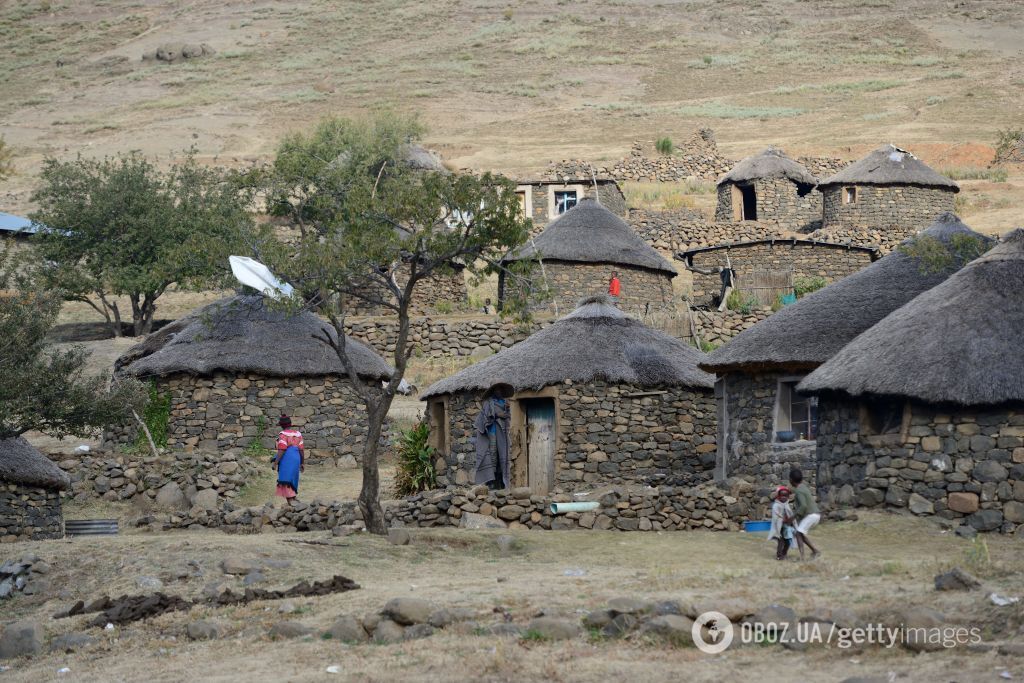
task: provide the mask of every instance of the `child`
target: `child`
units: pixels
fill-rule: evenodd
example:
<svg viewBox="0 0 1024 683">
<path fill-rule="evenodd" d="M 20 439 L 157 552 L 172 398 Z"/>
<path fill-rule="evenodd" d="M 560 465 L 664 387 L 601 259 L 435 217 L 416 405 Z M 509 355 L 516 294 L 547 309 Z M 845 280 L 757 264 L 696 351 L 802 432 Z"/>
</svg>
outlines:
<svg viewBox="0 0 1024 683">
<path fill-rule="evenodd" d="M 806 544 L 812 551 L 812 558 L 818 557 L 820 553 L 816 547 L 812 544 L 808 536 L 811 529 L 819 523 L 820 519 L 819 509 L 808 486 L 803 481 L 802 471 L 796 467 L 791 467 L 789 476 L 790 484 L 794 487 L 795 515 L 798 520 L 795 530 L 796 537 L 799 548 L 801 559 L 805 559 L 803 546 Z"/>
<path fill-rule="evenodd" d="M 776 560 L 785 560 L 790 545 L 790 541 L 793 537 L 793 529 L 792 524 L 794 520 L 792 509 L 788 502 L 790 491 L 788 487 L 783 485 L 778 487 L 775 496 L 775 501 L 772 506 L 772 523 L 768 538 L 777 540 Z"/>
</svg>

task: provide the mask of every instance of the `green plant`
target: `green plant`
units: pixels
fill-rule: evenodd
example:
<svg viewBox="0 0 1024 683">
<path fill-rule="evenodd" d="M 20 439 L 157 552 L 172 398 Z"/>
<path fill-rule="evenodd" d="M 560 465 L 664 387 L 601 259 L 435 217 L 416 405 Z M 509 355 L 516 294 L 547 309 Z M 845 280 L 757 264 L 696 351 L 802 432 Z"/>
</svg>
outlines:
<svg viewBox="0 0 1024 683">
<path fill-rule="evenodd" d="M 435 310 L 439 313 L 444 314 L 450 314 L 454 311 L 454 306 L 452 302 L 444 299 L 436 301 L 434 306 Z"/>
<path fill-rule="evenodd" d="M 823 288 L 829 284 L 826 278 L 819 276 L 801 276 L 794 279 L 794 292 L 798 299 L 808 294 Z"/>
<path fill-rule="evenodd" d="M 900 251 L 909 256 L 918 260 L 920 271 L 924 274 L 941 272 L 969 262 L 984 254 L 991 247 L 991 242 L 983 237 L 966 234 L 954 234 L 948 243 L 927 235 L 921 235 L 910 242 L 899 247 Z"/>
<path fill-rule="evenodd" d="M 668 136 L 657 139 L 655 147 L 658 152 L 664 155 L 668 155 L 672 154 L 674 148 L 672 140 Z"/>
<path fill-rule="evenodd" d="M 159 448 L 166 447 L 168 442 L 168 428 L 171 404 L 170 394 L 159 394 L 155 382 L 150 381 L 148 388 L 149 399 L 142 413 L 143 420 L 152 437 L 154 444 Z M 136 448 L 141 451 L 146 445 L 146 436 L 141 430 L 136 438 Z"/>
<path fill-rule="evenodd" d="M 703 353 L 710 353 L 718 348 L 720 344 L 704 340 L 700 340 L 699 347 Z"/>
<path fill-rule="evenodd" d="M 395 481 L 395 489 L 398 495 L 404 496 L 435 488 L 437 484 L 434 463 L 435 449 L 428 444 L 429 434 L 429 424 L 422 422 L 414 427 L 400 433 L 397 449 L 398 460 Z"/>
<path fill-rule="evenodd" d="M 257 457 L 263 454 L 264 450 L 262 443 L 262 438 L 265 433 L 267 425 L 265 416 L 261 415 L 256 419 L 257 435 L 253 437 L 247 445 L 245 449 L 246 454 L 252 457 Z"/>
<path fill-rule="evenodd" d="M 1018 128 L 1009 128 L 997 131 L 997 137 L 995 145 L 996 159 L 1001 159 L 1018 145 L 1024 142 L 1024 129 Z"/>
<path fill-rule="evenodd" d="M 513 10 L 510 8 L 506 8 L 503 13 L 503 17 L 505 21 L 511 21 L 513 17 Z"/>
<path fill-rule="evenodd" d="M 727 298 L 726 305 L 729 310 L 739 312 L 745 315 L 751 313 L 756 307 L 759 301 L 753 296 L 745 293 L 739 290 L 734 289 Z"/>
<path fill-rule="evenodd" d="M 521 641 L 536 642 L 545 642 L 549 640 L 548 636 L 537 629 L 530 628 L 523 632 L 521 636 Z"/>
<path fill-rule="evenodd" d="M 778 294 L 772 304 L 771 307 L 772 312 L 776 312 L 782 309 L 784 305 L 783 300 L 783 294 Z"/>
<path fill-rule="evenodd" d="M 991 557 L 985 540 L 977 537 L 972 540 L 971 546 L 965 552 L 965 563 L 976 571 L 987 569 L 991 566 Z"/>
</svg>

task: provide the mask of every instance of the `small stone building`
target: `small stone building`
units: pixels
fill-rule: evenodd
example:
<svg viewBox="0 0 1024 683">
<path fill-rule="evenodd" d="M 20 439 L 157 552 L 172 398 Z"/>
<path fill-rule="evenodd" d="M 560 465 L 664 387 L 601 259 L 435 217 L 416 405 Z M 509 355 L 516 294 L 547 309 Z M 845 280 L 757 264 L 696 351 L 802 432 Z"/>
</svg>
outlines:
<svg viewBox="0 0 1024 683">
<path fill-rule="evenodd" d="M 240 295 L 217 301 L 161 329 L 118 359 L 115 371 L 154 383 L 158 392 L 170 395 L 168 447 L 190 452 L 246 448 L 255 441 L 271 448 L 279 415 L 286 412 L 304 434 L 307 456 L 314 458 L 343 458 L 357 454 L 365 433 L 365 411 L 333 349 L 313 336 L 334 335 L 329 325 L 310 312 L 292 316 L 270 309 L 261 295 Z M 362 343 L 346 337 L 346 346 L 361 381 L 372 382 L 389 378 L 392 371 L 385 361 Z M 122 432 L 116 435 L 119 440 L 134 440 L 135 432 Z"/>
<path fill-rule="evenodd" d="M 808 232 L 820 227 L 822 218 L 822 196 L 814 191 L 818 180 L 802 165 L 786 156 L 783 151 L 770 146 L 759 154 L 745 158 L 719 179 L 717 186 L 717 204 L 715 220 L 729 222 L 758 221 L 776 224 L 781 228 L 794 231 Z"/>
<path fill-rule="evenodd" d="M 1024 355 L 1021 351 L 1024 321 L 1024 230 L 1019 228 L 988 252 L 865 331 L 803 381 L 799 389 L 819 395 L 818 487 L 843 502 L 871 506 L 883 504 L 909 508 L 915 514 L 934 514 L 961 521 L 976 529 L 1012 531 L 1024 525 Z"/>
<path fill-rule="evenodd" d="M 933 170 L 909 152 L 888 144 L 877 149 L 864 158 L 819 183 L 818 188 L 823 198 L 823 228 L 827 230 L 841 228 L 865 231 L 881 231 L 888 234 L 891 241 L 897 242 L 916 233 L 929 224 L 941 213 L 954 210 L 954 198 L 960 188 L 955 182 Z"/>
<path fill-rule="evenodd" d="M 715 307 L 719 305 L 723 287 L 722 270 L 731 269 L 734 273 L 734 289 L 756 299 L 761 306 L 772 306 L 779 294 L 791 294 L 798 278 L 823 277 L 832 283 L 860 270 L 878 258 L 878 252 L 874 248 L 803 239 L 771 238 L 690 249 L 677 255 L 692 274 L 692 301 L 698 306 Z"/>
<path fill-rule="evenodd" d="M 607 293 L 610 277 L 616 272 L 621 284 L 621 295 L 617 303 L 621 309 L 640 317 L 655 309 L 671 308 L 673 301 L 672 279 L 678 274 L 668 261 L 636 234 L 624 220 L 595 200 L 585 199 L 551 224 L 537 237 L 504 258 L 504 264 L 521 260 L 535 260 L 539 263 L 533 274 L 535 286 L 543 290 L 545 284 L 551 298 L 537 304 L 536 309 L 548 309 L 558 315 L 572 310 L 581 297 Z M 507 273 L 499 275 L 499 302 L 504 300 L 509 287 L 519 287 L 521 283 L 510 282 Z"/>
<path fill-rule="evenodd" d="M 562 175 L 556 178 L 536 179 L 524 179 L 517 182 L 516 192 L 525 218 L 531 219 L 538 231 L 585 199 L 595 199 L 615 214 L 623 218 L 629 213 L 624 194 L 616 181 L 609 177 L 571 176 Z"/>
<path fill-rule="evenodd" d="M 708 356 L 701 368 L 717 375 L 716 392 L 719 433 L 716 476 L 744 475 L 775 480 L 783 479 L 790 465 L 796 464 L 813 474 L 816 457 L 816 440 L 819 429 L 819 401 L 796 389 L 802 378 L 841 350 L 847 343 L 917 295 L 942 282 L 963 263 L 955 258 L 933 269 L 910 254 L 898 249 L 854 274 L 802 298 L 746 330 Z M 944 214 L 923 234 L 949 247 L 964 236 L 987 239 L 969 229 L 952 214 Z"/>
<path fill-rule="evenodd" d="M 70 486 L 69 477 L 60 468 L 21 437 L 0 439 L 0 543 L 57 538 L 64 537 L 64 528 L 61 504 L 61 492 Z"/>
<path fill-rule="evenodd" d="M 437 463 L 441 484 L 472 484 L 475 468 L 474 423 L 483 393 L 499 383 L 511 387 L 510 455 L 513 487 L 527 487 L 542 495 L 556 488 L 566 490 L 603 483 L 646 483 L 667 477 L 707 474 L 714 462 L 715 434 L 713 378 L 696 367 L 705 355 L 681 341 L 626 316 L 604 295 L 584 299 L 575 311 L 519 343 L 428 387 L 421 397 L 426 401 L 432 443 L 440 455 Z"/>
</svg>

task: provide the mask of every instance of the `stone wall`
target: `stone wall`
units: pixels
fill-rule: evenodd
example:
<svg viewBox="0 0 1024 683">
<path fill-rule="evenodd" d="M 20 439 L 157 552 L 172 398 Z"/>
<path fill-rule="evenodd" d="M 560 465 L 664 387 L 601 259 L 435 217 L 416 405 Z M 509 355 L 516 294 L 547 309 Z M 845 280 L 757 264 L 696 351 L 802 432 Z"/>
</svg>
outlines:
<svg viewBox="0 0 1024 683">
<path fill-rule="evenodd" d="M 759 178 L 749 183 L 741 183 L 740 185 L 752 184 L 756 197 L 756 208 L 757 222 L 772 224 L 787 230 L 802 232 L 808 232 L 821 227 L 822 217 L 822 195 L 811 185 L 800 185 L 784 177 Z M 717 189 L 716 221 L 734 221 L 734 183 L 722 183 Z"/>
<path fill-rule="evenodd" d="M 247 481 L 257 470 L 250 458 L 239 454 L 236 449 L 222 451 L 198 453 L 171 452 L 157 457 L 147 454 L 103 453 L 75 453 L 63 456 L 57 465 L 69 475 L 72 483 L 69 495 L 79 502 L 98 497 L 108 501 L 131 500 L 141 496 L 154 501 L 158 492 L 170 483 L 175 483 L 186 500 L 191 502 L 199 491 L 212 490 L 219 498 L 234 498 Z M 268 448 L 262 454 L 268 461 L 274 451 Z"/>
<path fill-rule="evenodd" d="M 525 338 L 531 333 L 550 323 L 549 321 L 536 321 L 525 326 L 493 315 L 470 318 L 437 318 L 420 317 L 410 319 L 410 340 L 418 349 L 417 354 L 433 358 L 456 356 L 466 356 L 495 353 Z M 397 319 L 390 317 L 376 318 L 350 318 L 346 320 L 346 332 L 352 337 L 367 344 L 388 360 L 392 357 L 398 329 Z"/>
<path fill-rule="evenodd" d="M 725 343 L 743 331 L 764 320 L 773 312 L 769 309 L 757 308 L 746 314 L 738 311 L 726 310 L 722 311 L 712 310 L 693 310 L 693 315 L 700 342 L 718 347 Z M 688 334 L 680 337 L 688 339 L 692 336 Z"/>
<path fill-rule="evenodd" d="M 64 537 L 64 531 L 60 491 L 27 486 L 6 481 L 0 481 L 0 543 L 58 538 Z"/>
<path fill-rule="evenodd" d="M 786 229 L 776 224 L 757 221 L 746 221 L 732 222 L 707 220 L 699 212 L 689 209 L 666 211 L 650 211 L 631 208 L 628 221 L 635 231 L 653 247 L 659 251 L 682 252 L 697 248 L 768 239 L 807 238 L 816 233 L 807 235 Z"/>
<path fill-rule="evenodd" d="M 558 437 L 554 459 L 554 485 L 557 490 L 569 490 L 601 484 L 645 483 L 668 476 L 711 472 L 714 462 L 716 432 L 715 405 L 712 391 L 682 387 L 642 387 L 629 384 L 608 384 L 599 381 L 585 384 L 565 383 L 557 386 L 556 413 Z M 444 462 L 437 462 L 441 485 L 472 483 L 476 459 L 473 438 L 473 422 L 479 411 L 478 397 L 472 393 L 450 396 L 447 412 L 449 443 Z M 516 438 L 513 434 L 513 457 L 520 457 Z M 520 469 L 513 463 L 513 475 Z"/>
<path fill-rule="evenodd" d="M 740 283 L 756 271 L 787 271 L 792 273 L 793 278 L 821 276 L 830 282 L 835 282 L 869 265 L 873 259 L 873 253 L 867 249 L 804 241 L 781 241 L 731 245 L 716 249 L 697 252 L 689 256 L 689 265 L 702 270 L 716 271 L 729 265 L 736 271 Z M 695 305 L 718 307 L 721 290 L 721 278 L 718 272 L 703 273 L 693 270 L 692 275 L 692 295 Z M 762 301 L 766 305 L 772 302 Z"/>
<path fill-rule="evenodd" d="M 867 435 L 862 427 L 860 405 L 854 401 L 822 397 L 819 406 L 818 485 L 821 495 L 841 503 L 871 507 L 885 505 L 959 521 L 981 531 L 1000 530 L 1009 533 L 1024 523 L 1024 405 L 972 409 L 912 403 L 905 407 L 899 434 Z"/>
<path fill-rule="evenodd" d="M 815 442 L 807 440 L 784 443 L 774 443 L 776 401 L 779 380 L 784 377 L 789 378 L 795 376 L 778 372 L 747 373 L 743 372 L 730 372 L 719 375 L 719 387 L 715 390 L 723 396 L 717 400 L 724 402 L 719 415 L 719 442 L 718 459 L 726 477 L 740 476 L 759 481 L 781 483 L 787 481 L 790 467 L 795 465 L 802 469 L 809 484 L 813 486 L 816 467 Z"/>
<path fill-rule="evenodd" d="M 366 431 L 365 410 L 347 379 L 338 377 L 271 377 L 249 374 L 242 376 L 217 372 L 213 377 L 197 377 L 181 373 L 156 379 L 158 392 L 171 394 L 171 409 L 168 427 L 168 446 L 171 450 L 221 452 L 231 449 L 243 450 L 255 441 L 268 450 L 273 448 L 277 433 L 277 420 L 283 412 L 292 417 L 293 424 L 303 432 L 307 458 L 353 459 L 359 451 Z M 126 428 L 110 436 L 118 442 L 135 442 L 135 428 Z"/>
<path fill-rule="evenodd" d="M 608 283 L 613 272 L 617 272 L 621 283 L 621 294 L 616 304 L 624 312 L 638 318 L 650 310 L 669 308 L 673 307 L 673 294 L 672 277 L 666 272 L 619 264 L 599 264 L 544 260 L 543 268 L 537 267 L 532 276 L 546 283 L 551 296 L 545 301 L 532 306 L 532 310 L 549 312 L 560 317 L 574 310 L 581 298 L 589 296 L 608 293 Z"/>
<path fill-rule="evenodd" d="M 634 142 L 629 156 L 619 160 L 609 171 L 610 176 L 620 180 L 659 182 L 673 182 L 693 177 L 709 180 L 715 180 L 726 172 L 734 165 L 733 161 L 719 154 L 713 131 L 707 127 L 696 130 L 683 144 L 677 144 L 673 153 L 669 155 L 661 154 L 656 151 L 654 141 L 644 142 L 640 141 Z"/>
<path fill-rule="evenodd" d="M 468 304 L 467 284 L 461 268 L 449 274 L 439 273 L 418 283 L 415 289 L 410 309 L 413 314 L 424 314 L 465 310 Z M 373 315 L 396 316 L 395 312 L 383 306 L 373 304 L 362 299 L 352 298 L 348 303 L 349 314 L 366 316 Z M 408 281 L 408 265 L 402 264 L 395 279 L 401 287 Z M 381 300 L 389 302 L 393 300 L 392 294 L 386 292 L 383 287 L 375 284 L 372 289 Z"/>
<path fill-rule="evenodd" d="M 941 213 L 954 210 L 955 193 L 948 190 L 901 185 L 884 186 L 858 185 L 856 202 L 843 204 L 843 186 L 831 186 L 824 189 L 823 230 L 840 227 L 879 231 L 885 234 L 887 242 L 894 238 L 897 242 L 925 228 Z"/>
</svg>

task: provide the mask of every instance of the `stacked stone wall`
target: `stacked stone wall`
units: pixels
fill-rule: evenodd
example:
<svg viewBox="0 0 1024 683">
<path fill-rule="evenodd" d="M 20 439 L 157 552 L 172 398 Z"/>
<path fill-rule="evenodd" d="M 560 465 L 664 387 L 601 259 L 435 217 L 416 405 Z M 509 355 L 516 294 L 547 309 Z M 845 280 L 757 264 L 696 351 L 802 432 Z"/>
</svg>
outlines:
<svg viewBox="0 0 1024 683">
<path fill-rule="evenodd" d="M 0 543 L 58 538 L 64 537 L 64 530 L 60 491 L 24 485 L 6 481 L 0 481 Z"/>
<path fill-rule="evenodd" d="M 882 241 L 887 248 L 927 227 L 941 213 L 954 210 L 955 193 L 948 190 L 902 185 L 880 186 L 858 184 L 856 201 L 848 204 L 843 203 L 843 186 L 830 186 L 823 190 L 824 205 L 822 230 L 843 229 L 880 233 Z"/>
<path fill-rule="evenodd" d="M 710 472 L 714 464 L 715 442 L 717 431 L 713 391 L 680 387 L 642 387 L 629 384 L 608 384 L 601 382 L 574 384 L 559 385 L 556 406 L 558 436 L 554 458 L 554 485 L 561 491 L 596 485 L 646 483 L 659 478 Z M 449 446 L 443 462 L 437 462 L 442 485 L 472 483 L 476 461 L 473 423 L 479 411 L 477 394 L 462 393 L 450 397 L 447 410 Z"/>
<path fill-rule="evenodd" d="M 908 508 L 916 514 L 931 514 L 958 521 L 979 530 L 1012 532 L 1024 523 L 1024 405 L 969 409 L 951 406 L 937 406 L 913 402 L 910 406 L 909 428 L 903 434 L 867 435 L 860 422 L 860 405 L 854 401 L 823 397 L 820 403 L 819 435 L 817 444 L 818 484 L 822 496 L 843 504 Z"/>
<path fill-rule="evenodd" d="M 692 255 L 692 264 L 696 269 L 716 271 L 709 273 L 692 271 L 692 295 L 694 303 L 701 306 L 718 306 L 721 289 L 721 278 L 716 269 L 730 267 L 737 272 L 740 280 L 756 271 L 791 271 L 794 278 L 820 276 L 832 283 L 860 270 L 872 262 L 872 253 L 862 249 L 855 249 L 845 246 L 780 240 L 776 242 L 750 244 L 699 252 Z"/>
<path fill-rule="evenodd" d="M 775 443 L 775 411 L 779 379 L 793 375 L 774 372 L 751 373 L 739 372 L 727 372 L 720 376 L 720 381 L 724 381 L 723 400 L 725 404 L 718 439 L 724 441 L 718 456 L 724 460 L 725 475 L 746 477 L 756 481 L 781 483 L 787 481 L 789 469 L 793 466 L 801 467 L 810 486 L 814 486 L 816 466 L 816 445 L 814 441 L 805 440 L 786 443 Z"/>
<path fill-rule="evenodd" d="M 273 448 L 277 433 L 277 420 L 282 413 L 288 414 L 303 433 L 307 457 L 315 460 L 326 458 L 343 459 L 354 458 L 359 453 L 366 431 L 365 409 L 345 377 L 270 377 L 252 374 L 244 375 L 217 373 L 211 377 L 200 377 L 179 373 L 156 379 L 158 392 L 170 395 L 171 405 L 168 426 L 168 449 L 189 452 L 221 452 L 233 449 L 243 450 L 255 442 L 268 450 Z M 111 434 L 110 438 L 120 443 L 134 442 L 138 433 L 130 427 Z"/>
<path fill-rule="evenodd" d="M 757 222 L 775 225 L 780 229 L 801 232 L 810 232 L 822 226 L 822 195 L 810 186 L 804 186 L 804 194 L 800 194 L 801 186 L 785 177 L 755 179 L 752 183 L 756 197 Z M 734 183 L 722 183 L 717 189 L 718 200 L 715 217 L 716 221 L 734 221 L 733 190 Z"/>
<path fill-rule="evenodd" d="M 449 312 L 465 310 L 468 304 L 468 295 L 464 272 L 460 268 L 449 274 L 438 273 L 427 279 L 420 281 L 415 288 L 410 309 L 411 313 L 423 315 L 437 312 L 441 310 Z M 348 303 L 348 310 L 351 315 L 367 316 L 372 315 L 397 316 L 393 310 L 353 296 Z M 374 283 L 369 296 L 374 296 L 380 300 L 387 302 L 393 301 L 392 295 L 381 286 Z M 408 280 L 409 266 L 403 263 L 397 272 L 396 280 L 401 287 Z"/>
<path fill-rule="evenodd" d="M 409 340 L 417 348 L 416 355 L 434 358 L 457 356 L 468 356 L 495 353 L 525 338 L 533 332 L 547 325 L 551 321 L 535 321 L 526 325 L 502 319 L 496 315 L 492 316 L 469 318 L 457 317 L 447 318 L 431 317 L 411 318 Z M 392 357 L 399 327 L 395 317 L 376 318 L 350 318 L 346 320 L 346 331 L 348 335 L 368 345 L 387 359 Z"/>
<path fill-rule="evenodd" d="M 672 276 L 666 272 L 619 264 L 599 264 L 544 260 L 542 269 L 536 267 L 533 277 L 546 284 L 550 295 L 548 299 L 532 306 L 534 311 L 556 313 L 560 317 L 574 310 L 583 297 L 608 293 L 609 281 L 613 272 L 617 273 L 621 284 L 621 294 L 616 304 L 622 311 L 639 319 L 652 310 L 673 308 L 673 295 Z"/>
</svg>

